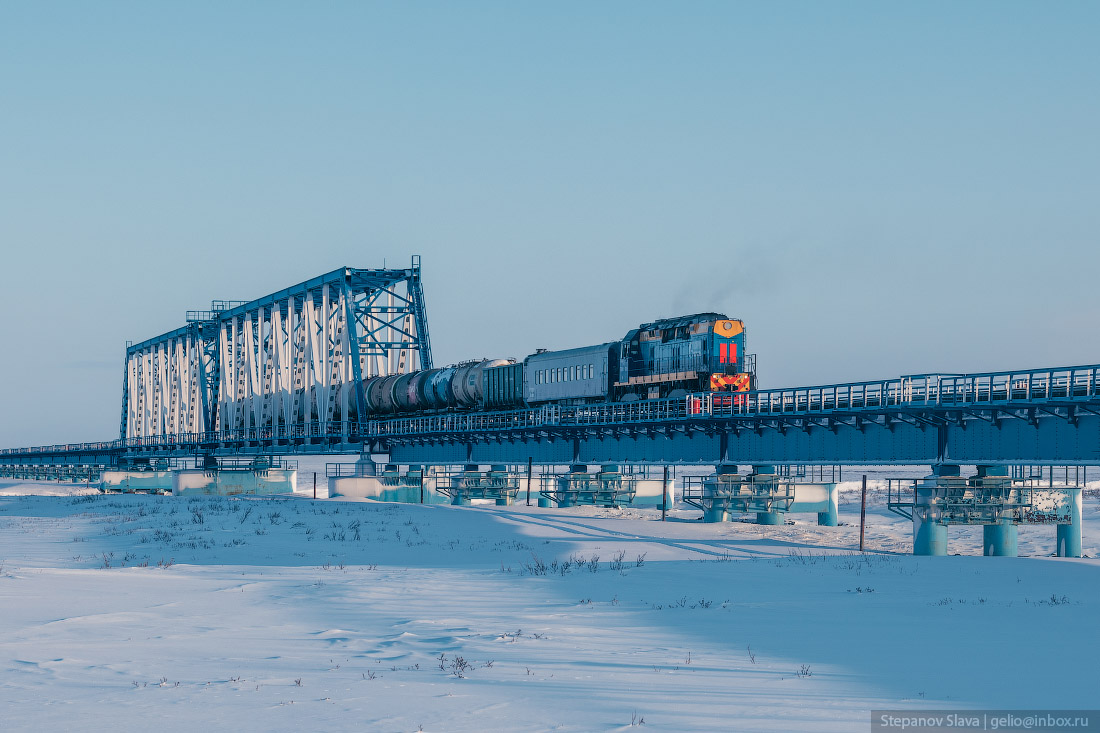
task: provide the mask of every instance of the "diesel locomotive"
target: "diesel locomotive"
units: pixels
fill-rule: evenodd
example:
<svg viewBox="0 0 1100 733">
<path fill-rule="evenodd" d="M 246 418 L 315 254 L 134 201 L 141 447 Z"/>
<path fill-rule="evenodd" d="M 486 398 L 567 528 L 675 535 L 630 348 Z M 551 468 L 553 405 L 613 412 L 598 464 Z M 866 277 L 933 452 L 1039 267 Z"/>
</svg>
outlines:
<svg viewBox="0 0 1100 733">
<path fill-rule="evenodd" d="M 506 359 L 470 361 L 447 367 L 367 379 L 361 384 L 368 414 L 373 417 L 399 413 L 462 410 L 510 409 L 554 403 L 571 405 L 600 402 L 622 402 L 683 396 L 691 392 L 742 392 L 755 389 L 755 356 L 746 354 L 744 322 L 718 313 L 704 313 L 643 323 L 618 341 L 559 351 L 538 350 L 521 361 Z"/>
</svg>

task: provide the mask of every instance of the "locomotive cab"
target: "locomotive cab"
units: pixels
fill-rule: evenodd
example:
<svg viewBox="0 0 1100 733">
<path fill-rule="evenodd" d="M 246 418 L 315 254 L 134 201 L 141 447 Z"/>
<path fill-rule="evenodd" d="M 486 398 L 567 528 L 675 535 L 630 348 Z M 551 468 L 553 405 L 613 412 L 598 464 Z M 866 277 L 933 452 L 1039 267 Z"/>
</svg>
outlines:
<svg viewBox="0 0 1100 733">
<path fill-rule="evenodd" d="M 746 391 L 755 388 L 753 356 L 745 354 L 745 331 L 743 322 L 718 313 L 704 313 L 678 318 L 666 319 L 644 324 L 627 334 L 620 344 L 620 378 L 612 386 L 612 398 L 621 401 L 681 396 L 691 391 L 718 391 L 725 392 Z"/>
</svg>

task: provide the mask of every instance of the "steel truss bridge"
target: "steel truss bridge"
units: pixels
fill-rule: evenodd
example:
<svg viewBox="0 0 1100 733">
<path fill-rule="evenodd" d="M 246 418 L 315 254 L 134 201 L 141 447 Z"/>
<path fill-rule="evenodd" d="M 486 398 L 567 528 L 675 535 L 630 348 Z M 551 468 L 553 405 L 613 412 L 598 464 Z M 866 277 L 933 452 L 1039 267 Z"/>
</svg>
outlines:
<svg viewBox="0 0 1100 733">
<path fill-rule="evenodd" d="M 411 369 L 416 360 L 399 356 L 417 351 L 419 365 L 431 365 L 418 268 L 404 271 L 338 271 L 264 299 L 208 313 L 179 331 L 128 348 L 123 437 L 115 441 L 0 450 L 0 469 L 28 465 L 110 465 L 180 456 L 366 453 L 387 455 L 392 463 L 441 465 L 537 462 L 541 464 L 598 463 L 921 465 L 939 464 L 1100 465 L 1100 365 L 962 375 L 928 374 L 878 381 L 724 394 L 696 394 L 677 399 L 359 420 L 342 418 L 364 413 L 348 385 L 368 374 Z M 189 405 L 192 423 L 164 421 L 164 405 L 178 405 L 197 375 L 199 388 L 210 393 L 201 421 Z M 389 290 L 398 281 L 416 290 L 390 302 Z M 218 352 L 196 337 L 196 332 L 217 334 Z M 172 365 L 170 345 L 190 357 Z M 210 430 L 169 430 L 178 425 L 216 426 Z M 220 352 L 211 367 L 204 371 L 198 360 Z M 142 422 L 142 430 L 131 429 L 135 414 Z M 144 383 L 149 364 L 157 378 Z"/>
<path fill-rule="evenodd" d="M 254 301 L 214 301 L 209 311 L 188 311 L 184 327 L 140 343 L 127 345 L 120 434 L 126 448 L 160 437 L 258 430 L 286 435 L 309 430 L 313 424 L 327 432 L 330 423 L 349 423 L 366 414 L 360 382 L 371 377 L 431 368 L 432 362 L 418 256 L 407 270 L 369 270 L 342 268 Z"/>
</svg>

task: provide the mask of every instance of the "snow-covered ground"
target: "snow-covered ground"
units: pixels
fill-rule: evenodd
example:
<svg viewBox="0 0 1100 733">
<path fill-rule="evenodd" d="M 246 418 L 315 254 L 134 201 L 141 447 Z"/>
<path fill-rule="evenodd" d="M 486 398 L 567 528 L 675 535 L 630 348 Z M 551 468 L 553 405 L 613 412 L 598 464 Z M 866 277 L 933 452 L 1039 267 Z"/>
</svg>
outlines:
<svg viewBox="0 0 1100 733">
<path fill-rule="evenodd" d="M 843 486 L 840 528 L 818 528 L 810 515 L 781 527 L 699 523 L 697 510 L 676 509 L 663 524 L 658 510 L 418 506 L 312 498 L 311 481 L 301 479 L 299 497 L 229 499 L 86 494 L 81 487 L 0 481 L 0 730 L 218 730 L 523 731 L 666 730 L 866 730 L 872 708 L 1095 708 L 1095 668 L 1100 642 L 1092 628 L 1100 606 L 1100 515 L 1096 498 L 1085 500 L 1085 560 L 1053 559 L 1054 528 L 1021 527 L 1020 558 L 980 558 L 981 529 L 950 529 L 950 558 L 913 558 L 910 524 L 886 511 L 882 494 L 874 491 L 868 509 L 868 555 L 853 554 L 858 545 L 859 501 L 854 482 Z"/>
</svg>

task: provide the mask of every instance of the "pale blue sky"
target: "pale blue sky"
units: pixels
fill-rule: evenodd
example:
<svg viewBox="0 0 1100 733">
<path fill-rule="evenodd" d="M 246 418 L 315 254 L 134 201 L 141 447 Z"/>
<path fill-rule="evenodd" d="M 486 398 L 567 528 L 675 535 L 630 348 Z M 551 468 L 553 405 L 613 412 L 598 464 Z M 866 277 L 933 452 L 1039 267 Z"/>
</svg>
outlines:
<svg viewBox="0 0 1100 733">
<path fill-rule="evenodd" d="M 763 387 L 842 381 L 926 371 L 965 371 L 1100 362 L 1097 230 L 1100 223 L 1100 4 L 1088 2 L 648 3 L 47 3 L 0 0 L 0 236 L 4 314 L 0 321 L 0 446 L 111 438 L 117 435 L 124 345 L 181 326 L 185 312 L 217 298 L 250 299 L 340 266 L 401 265 L 421 253 L 434 351 L 438 362 L 579 346 L 618 338 L 641 321 L 705 309 L 745 319 Z"/>
</svg>

